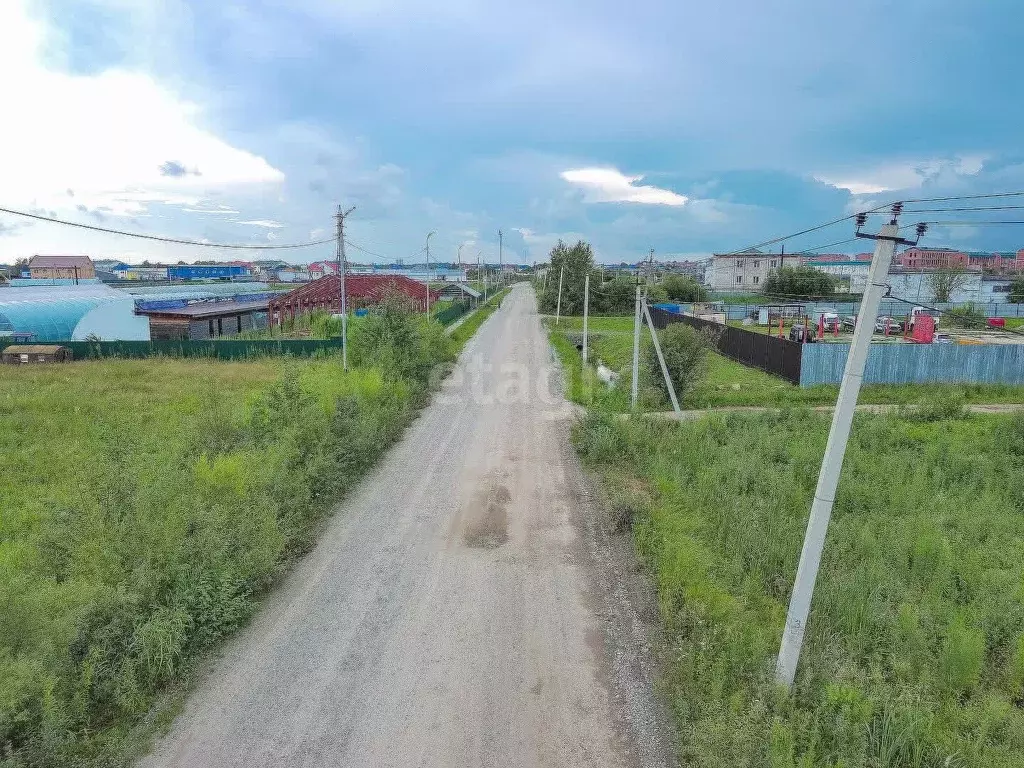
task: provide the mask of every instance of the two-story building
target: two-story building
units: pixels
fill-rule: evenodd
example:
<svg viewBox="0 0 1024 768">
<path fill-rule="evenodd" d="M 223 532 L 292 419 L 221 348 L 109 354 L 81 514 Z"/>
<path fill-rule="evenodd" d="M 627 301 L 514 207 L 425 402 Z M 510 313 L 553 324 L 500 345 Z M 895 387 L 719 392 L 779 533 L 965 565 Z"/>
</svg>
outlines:
<svg viewBox="0 0 1024 768">
<path fill-rule="evenodd" d="M 707 283 L 712 290 L 726 292 L 753 292 L 760 291 L 764 282 L 770 273 L 783 266 L 799 266 L 802 260 L 801 255 L 777 254 L 766 254 L 754 249 L 738 253 L 724 254 L 714 254 L 708 272 Z"/>
<path fill-rule="evenodd" d="M 82 255 L 35 255 L 29 260 L 28 269 L 31 279 L 58 279 L 75 280 L 92 279 L 96 278 L 94 266 L 89 256 Z"/>
</svg>

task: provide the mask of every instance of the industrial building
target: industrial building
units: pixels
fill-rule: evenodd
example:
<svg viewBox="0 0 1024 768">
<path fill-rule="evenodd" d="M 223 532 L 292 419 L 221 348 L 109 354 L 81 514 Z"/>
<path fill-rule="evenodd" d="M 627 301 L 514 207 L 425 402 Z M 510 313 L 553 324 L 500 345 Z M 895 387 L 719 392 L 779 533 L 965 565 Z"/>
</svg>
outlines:
<svg viewBox="0 0 1024 768">
<path fill-rule="evenodd" d="M 715 254 L 707 271 L 709 287 L 714 291 L 727 292 L 758 292 L 769 274 L 782 266 L 799 266 L 803 260 L 801 255 L 766 254 L 754 249 L 740 253 L 726 254 Z"/>
<path fill-rule="evenodd" d="M 219 263 L 202 265 L 198 264 L 172 265 L 167 267 L 167 279 L 172 280 L 188 280 L 192 281 L 207 280 L 226 280 L 245 277 L 250 274 L 249 268 L 242 264 Z"/>
<path fill-rule="evenodd" d="M 269 320 L 272 325 L 281 324 L 287 319 L 316 310 L 338 312 L 341 304 L 341 277 L 336 275 L 329 275 L 307 284 L 269 301 Z M 351 310 L 373 305 L 390 294 L 399 294 L 408 298 L 416 309 L 423 312 L 426 308 L 427 286 L 405 276 L 360 274 L 346 276 L 346 306 Z M 434 303 L 440 298 L 437 290 L 429 290 L 430 302 Z"/>
</svg>

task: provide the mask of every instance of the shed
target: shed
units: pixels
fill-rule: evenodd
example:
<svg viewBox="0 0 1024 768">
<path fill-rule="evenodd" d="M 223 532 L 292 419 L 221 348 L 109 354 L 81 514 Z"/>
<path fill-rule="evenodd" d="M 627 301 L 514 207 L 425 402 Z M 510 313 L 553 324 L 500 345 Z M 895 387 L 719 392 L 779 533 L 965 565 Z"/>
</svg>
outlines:
<svg viewBox="0 0 1024 768">
<path fill-rule="evenodd" d="M 480 292 L 462 283 L 451 282 L 446 284 L 437 291 L 439 300 L 468 300 L 475 303 L 481 296 Z"/>
<path fill-rule="evenodd" d="M 151 340 L 195 340 L 230 336 L 265 327 L 268 298 L 248 301 L 201 301 L 178 307 L 137 308 L 135 313 L 149 317 Z"/>
<path fill-rule="evenodd" d="M 73 354 L 70 349 L 59 345 L 37 345 L 28 344 L 24 345 L 9 345 L 2 351 L 2 363 L 7 364 L 17 364 L 63 362 L 68 362 L 72 360 Z"/>
</svg>

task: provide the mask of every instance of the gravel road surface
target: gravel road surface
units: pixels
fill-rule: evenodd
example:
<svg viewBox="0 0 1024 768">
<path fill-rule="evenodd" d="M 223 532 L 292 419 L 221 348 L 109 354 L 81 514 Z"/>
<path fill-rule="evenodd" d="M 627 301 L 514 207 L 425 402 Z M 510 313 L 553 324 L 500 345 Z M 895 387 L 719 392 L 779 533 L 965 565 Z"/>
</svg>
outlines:
<svg viewBox="0 0 1024 768">
<path fill-rule="evenodd" d="M 653 667 L 647 641 L 657 613 L 645 598 L 626 537 L 608 534 L 567 438 L 573 412 L 565 403 L 530 288 L 518 285 L 482 327 L 431 404 L 369 478 L 338 509 L 313 552 L 294 568 L 253 622 L 226 647 L 167 734 L 140 763 L 146 768 L 174 766 L 396 766 L 659 766 L 671 764 L 672 747 L 663 712 L 652 691 Z"/>
</svg>

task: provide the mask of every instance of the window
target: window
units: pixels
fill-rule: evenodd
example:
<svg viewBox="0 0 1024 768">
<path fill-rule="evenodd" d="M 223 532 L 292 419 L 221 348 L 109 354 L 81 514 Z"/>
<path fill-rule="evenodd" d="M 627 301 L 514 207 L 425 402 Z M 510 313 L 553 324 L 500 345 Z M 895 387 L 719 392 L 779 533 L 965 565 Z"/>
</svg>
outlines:
<svg viewBox="0 0 1024 768">
<path fill-rule="evenodd" d="M 754 260 L 753 262 L 753 266 L 754 268 L 758 268 L 759 266 L 759 260 Z"/>
<path fill-rule="evenodd" d="M 753 278 L 753 282 L 755 285 L 759 283 L 759 278 L 758 276 L 754 276 Z"/>
<path fill-rule="evenodd" d="M 738 267 L 742 267 L 743 265 L 743 260 L 741 259 L 737 259 L 736 262 L 736 266 Z"/>
<path fill-rule="evenodd" d="M 214 337 L 214 323 L 212 317 L 208 322 L 209 333 L 209 337 Z"/>
<path fill-rule="evenodd" d="M 777 260 L 774 260 L 774 259 L 770 261 L 770 268 L 774 268 L 777 267 Z"/>
<path fill-rule="evenodd" d="M 736 283 L 738 284 L 742 283 L 742 279 L 743 279 L 741 275 L 737 275 L 736 278 Z"/>
</svg>

